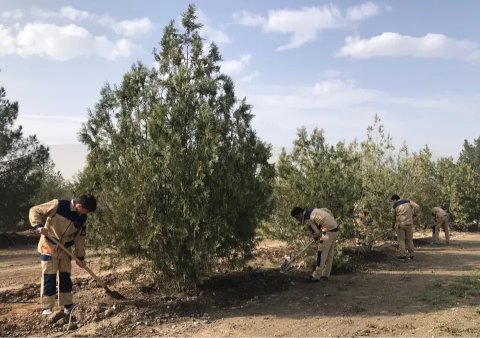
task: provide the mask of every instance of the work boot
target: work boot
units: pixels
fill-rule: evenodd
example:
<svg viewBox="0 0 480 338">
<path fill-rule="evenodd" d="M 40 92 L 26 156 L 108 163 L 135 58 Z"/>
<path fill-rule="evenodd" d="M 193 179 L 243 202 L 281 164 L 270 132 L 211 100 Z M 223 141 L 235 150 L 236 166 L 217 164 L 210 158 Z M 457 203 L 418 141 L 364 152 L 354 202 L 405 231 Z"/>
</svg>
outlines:
<svg viewBox="0 0 480 338">
<path fill-rule="evenodd" d="M 41 311 L 43 312 L 41 313 L 43 316 L 47 316 L 52 314 L 53 313 L 52 308 L 45 308 Z"/>
<path fill-rule="evenodd" d="M 76 306 L 75 304 L 64 305 L 64 311 L 63 309 L 64 314 L 69 314 L 73 311 Z"/>
<path fill-rule="evenodd" d="M 312 277 L 314 276 L 310 276 L 304 280 L 306 281 L 304 282 L 309 283 L 318 283 L 320 280 L 316 278 Z"/>
</svg>

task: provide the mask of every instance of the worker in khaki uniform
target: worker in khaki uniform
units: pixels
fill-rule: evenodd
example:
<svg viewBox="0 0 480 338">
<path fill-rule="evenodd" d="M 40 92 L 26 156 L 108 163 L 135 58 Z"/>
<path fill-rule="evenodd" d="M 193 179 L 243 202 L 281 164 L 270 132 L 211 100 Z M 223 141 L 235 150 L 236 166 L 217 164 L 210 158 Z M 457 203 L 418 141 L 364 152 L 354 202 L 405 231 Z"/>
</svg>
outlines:
<svg viewBox="0 0 480 338">
<path fill-rule="evenodd" d="M 445 234 L 446 243 L 448 246 L 450 240 L 449 229 L 449 219 L 448 215 L 446 211 L 439 207 L 433 207 L 432 210 L 432 216 L 435 223 L 433 227 L 432 240 L 431 244 L 439 244 L 439 237 L 440 229 L 443 229 Z"/>
<path fill-rule="evenodd" d="M 72 294 L 71 269 L 71 257 L 48 237 L 55 238 L 67 248 L 75 247 L 75 255 L 81 262 L 77 263 L 81 268 L 85 267 L 85 241 L 87 214 L 96 210 L 96 199 L 91 195 L 83 195 L 73 200 L 54 200 L 31 208 L 29 214 L 30 223 L 41 236 L 38 245 L 38 251 L 40 255 L 42 271 L 41 288 L 42 315 L 50 315 L 55 304 L 57 275 L 59 290 L 58 301 L 59 305 L 64 307 L 64 313 L 70 313 L 74 306 Z"/>
<path fill-rule="evenodd" d="M 305 210 L 299 207 L 294 207 L 291 212 L 291 216 L 298 220 L 300 222 L 304 222 L 313 235 L 315 239 L 318 239 L 317 263 L 314 271 L 308 280 L 309 282 L 328 281 L 331 272 L 335 250 L 335 245 L 338 234 L 338 225 L 334 218 L 332 212 L 326 208 L 317 209 L 319 208 Z"/>
<path fill-rule="evenodd" d="M 400 254 L 399 259 L 413 259 L 414 255 L 413 235 L 414 229 L 414 222 L 420 212 L 420 207 L 415 202 L 400 198 L 397 194 L 391 196 L 391 201 L 393 205 L 393 209 L 392 213 L 393 217 L 393 223 L 392 228 L 396 228 Z"/>
</svg>

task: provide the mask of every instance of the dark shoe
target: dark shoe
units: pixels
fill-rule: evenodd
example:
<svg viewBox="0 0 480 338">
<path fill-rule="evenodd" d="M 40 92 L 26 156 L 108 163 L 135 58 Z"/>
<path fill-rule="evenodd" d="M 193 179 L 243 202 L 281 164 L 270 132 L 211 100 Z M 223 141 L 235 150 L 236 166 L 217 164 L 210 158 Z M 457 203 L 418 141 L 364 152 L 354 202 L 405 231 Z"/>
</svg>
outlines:
<svg viewBox="0 0 480 338">
<path fill-rule="evenodd" d="M 414 256 L 409 256 L 408 259 L 413 260 L 414 258 Z"/>
<path fill-rule="evenodd" d="M 324 281 L 328 281 L 329 279 L 329 277 L 323 276 L 319 278 L 321 279 L 319 280 Z"/>
<path fill-rule="evenodd" d="M 314 276 L 310 276 L 304 280 L 306 281 L 304 282 L 309 283 L 318 283 L 320 280 L 313 277 Z"/>
<path fill-rule="evenodd" d="M 74 304 L 68 304 L 70 305 L 65 305 L 64 308 L 63 312 L 66 314 L 70 314 L 74 309 L 77 306 Z"/>
<path fill-rule="evenodd" d="M 398 256 L 397 259 L 402 259 L 403 260 L 407 259 L 407 256 Z"/>
</svg>

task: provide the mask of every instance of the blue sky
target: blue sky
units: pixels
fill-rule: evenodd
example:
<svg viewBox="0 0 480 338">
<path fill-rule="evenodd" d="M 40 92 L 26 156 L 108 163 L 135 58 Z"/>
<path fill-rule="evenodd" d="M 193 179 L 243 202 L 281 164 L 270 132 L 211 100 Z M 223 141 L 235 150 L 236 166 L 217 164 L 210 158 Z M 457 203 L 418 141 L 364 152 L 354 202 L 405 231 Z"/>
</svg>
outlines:
<svg viewBox="0 0 480 338">
<path fill-rule="evenodd" d="M 184 1 L 44 1 L 0 0 L 0 85 L 6 87 L 9 98 L 20 102 L 19 122 L 27 134 L 36 134 L 42 142 L 51 145 L 78 143 L 77 134 L 81 123 L 86 120 L 88 108 L 93 107 L 105 82 L 116 83 L 137 59 L 152 66 L 152 49 L 158 46 L 164 26 L 172 19 L 177 22 L 189 3 L 194 3 L 204 27 L 202 34 L 207 42 L 214 40 L 218 45 L 223 56 L 222 71 L 234 78 L 238 98 L 245 97 L 253 107 L 253 125 L 261 138 L 276 147 L 290 147 L 300 126 L 323 128 L 328 142 L 363 140 L 375 114 L 379 115 L 397 145 L 405 141 L 413 152 L 428 144 L 436 156 L 457 156 L 465 139 L 472 140 L 480 136 L 480 20 L 480 1 L 458 1 L 291 1 L 253 0 L 235 1 L 215 0 L 190 2 Z"/>
</svg>

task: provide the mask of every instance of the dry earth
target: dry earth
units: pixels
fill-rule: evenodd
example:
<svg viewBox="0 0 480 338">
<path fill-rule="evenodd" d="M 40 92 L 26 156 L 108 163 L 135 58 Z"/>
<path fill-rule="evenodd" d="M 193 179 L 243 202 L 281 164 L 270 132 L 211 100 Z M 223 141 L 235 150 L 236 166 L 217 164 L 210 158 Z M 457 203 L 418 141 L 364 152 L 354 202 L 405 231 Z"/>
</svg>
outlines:
<svg viewBox="0 0 480 338">
<path fill-rule="evenodd" d="M 258 248 L 259 258 L 245 271 L 227 272 L 213 278 L 196 291 L 168 296 L 146 284 L 128 282 L 123 274 L 105 273 L 100 274 L 112 288 L 127 296 L 126 300 L 119 301 L 111 299 L 84 273 L 76 267 L 73 271 L 75 296 L 78 307 L 70 318 L 63 316 L 59 309 L 50 317 L 44 318 L 40 315 L 38 303 L 40 267 L 34 244 L 0 248 L 0 336 L 108 336 L 113 335 L 136 336 L 377 336 L 480 336 L 480 260 L 480 233 L 455 233 L 450 246 L 429 246 L 425 233 L 416 233 L 416 255 L 414 261 L 402 261 L 395 259 L 395 248 L 390 242 L 376 247 L 361 272 L 333 276 L 329 282 L 321 284 L 307 284 L 302 281 L 308 271 L 295 269 L 284 275 L 271 265 L 280 261 L 285 249 L 284 244 L 277 242 L 262 243 Z M 98 258 L 89 262 L 94 271 L 98 271 Z"/>
</svg>

